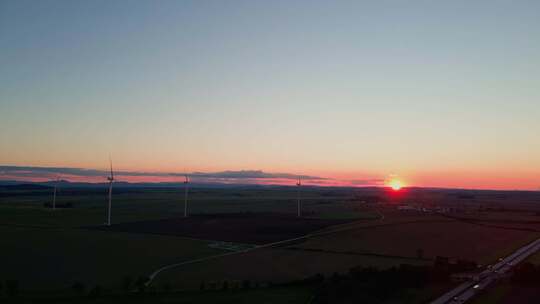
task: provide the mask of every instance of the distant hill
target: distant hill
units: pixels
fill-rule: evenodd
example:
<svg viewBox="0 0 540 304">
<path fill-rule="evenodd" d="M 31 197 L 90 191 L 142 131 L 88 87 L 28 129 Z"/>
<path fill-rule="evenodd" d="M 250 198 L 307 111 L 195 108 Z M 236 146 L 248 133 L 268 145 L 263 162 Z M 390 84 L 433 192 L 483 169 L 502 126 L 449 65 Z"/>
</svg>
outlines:
<svg viewBox="0 0 540 304">
<path fill-rule="evenodd" d="M 0 190 L 9 190 L 13 191 L 18 190 L 22 190 L 26 191 L 31 190 L 47 190 L 53 188 L 51 187 L 52 186 L 33 183 L 15 184 L 1 184 L 0 182 Z"/>
<path fill-rule="evenodd" d="M 70 182 L 65 180 L 57 181 L 38 182 L 16 181 L 9 180 L 3 181 L 0 180 L 0 189 L 11 190 L 16 190 L 18 186 L 22 190 L 38 190 L 51 188 L 57 185 L 61 188 L 104 188 L 108 187 L 108 183 L 96 183 L 74 182 Z M 114 183 L 114 188 L 183 188 L 184 186 L 182 182 L 175 183 L 171 182 L 143 183 L 132 183 L 119 181 Z M 231 184 L 209 183 L 189 183 L 190 188 L 243 188 L 247 189 L 277 187 L 285 187 L 283 186 L 259 185 L 253 184 Z"/>
</svg>

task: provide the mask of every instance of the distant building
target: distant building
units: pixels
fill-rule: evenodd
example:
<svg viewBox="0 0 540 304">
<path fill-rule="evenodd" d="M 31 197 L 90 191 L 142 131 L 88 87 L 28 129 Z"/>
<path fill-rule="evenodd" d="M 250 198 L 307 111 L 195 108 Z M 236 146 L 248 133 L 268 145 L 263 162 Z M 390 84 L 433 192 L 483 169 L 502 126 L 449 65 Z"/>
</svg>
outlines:
<svg viewBox="0 0 540 304">
<path fill-rule="evenodd" d="M 409 205 L 401 205 L 397 207 L 398 210 L 403 211 L 417 211 L 417 208 L 414 207 Z"/>
</svg>

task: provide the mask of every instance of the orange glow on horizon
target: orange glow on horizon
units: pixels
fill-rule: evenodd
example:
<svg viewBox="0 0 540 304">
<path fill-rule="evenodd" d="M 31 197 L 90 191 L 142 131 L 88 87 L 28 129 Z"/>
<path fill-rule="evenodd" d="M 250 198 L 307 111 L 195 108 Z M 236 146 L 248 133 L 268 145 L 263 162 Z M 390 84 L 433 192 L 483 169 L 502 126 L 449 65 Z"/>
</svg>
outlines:
<svg viewBox="0 0 540 304">
<path fill-rule="evenodd" d="M 302 184 L 315 186 L 342 187 L 385 187 L 389 190 L 397 193 L 412 185 L 417 187 L 463 189 L 540 191 L 540 171 L 533 168 L 526 170 L 508 170 L 496 169 L 486 170 L 420 171 L 416 172 L 412 171 L 400 170 L 399 175 L 392 173 L 385 176 L 376 172 L 310 170 L 261 168 L 260 170 L 266 173 L 277 173 L 282 172 L 307 176 L 322 177 L 310 179 L 305 177 Z M 151 170 L 146 167 L 128 166 L 124 162 L 117 165 L 112 160 L 118 182 L 145 183 L 161 182 L 178 183 L 183 182 L 183 176 L 170 175 L 166 172 L 181 173 L 185 171 L 192 172 L 221 172 L 221 168 L 211 168 L 192 166 L 187 169 L 174 167 L 169 170 L 160 167 L 159 170 Z M 17 172 L 5 171 L 0 172 L 0 180 L 43 182 L 54 180 L 59 177 L 70 182 L 79 182 L 102 183 L 106 182 L 106 171 L 109 169 L 104 166 L 93 168 L 89 166 L 81 166 L 85 170 L 99 170 L 104 171 L 103 176 L 93 175 L 46 172 L 41 170 L 33 171 L 32 166 L 40 167 L 33 164 L 28 168 L 24 167 Z M 215 178 L 193 177 L 193 183 L 211 183 L 279 185 L 294 185 L 297 181 L 286 176 L 279 178 Z M 62 167 L 71 168 L 70 164 L 51 164 L 50 167 Z M 129 174 L 122 174 L 125 172 L 132 172 Z M 141 175 L 136 174 L 143 171 Z"/>
</svg>

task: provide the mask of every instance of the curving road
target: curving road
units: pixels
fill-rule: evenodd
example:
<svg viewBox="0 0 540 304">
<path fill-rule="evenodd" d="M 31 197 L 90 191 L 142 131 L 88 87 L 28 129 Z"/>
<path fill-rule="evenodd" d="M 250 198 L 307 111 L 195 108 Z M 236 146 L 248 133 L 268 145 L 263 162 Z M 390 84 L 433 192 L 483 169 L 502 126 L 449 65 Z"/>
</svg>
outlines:
<svg viewBox="0 0 540 304">
<path fill-rule="evenodd" d="M 147 286 L 151 285 L 157 276 L 164 271 L 182 266 L 211 260 L 231 255 L 246 253 L 254 250 L 272 247 L 313 237 L 336 233 L 349 230 L 356 229 L 358 224 L 366 224 L 365 220 L 357 221 L 334 226 L 330 229 L 320 231 L 294 238 L 271 243 L 250 247 L 243 250 L 224 253 L 200 258 L 163 266 L 150 274 L 146 283 Z M 380 221 L 384 221 L 385 217 L 378 209 L 376 211 L 380 217 L 374 220 Z"/>
</svg>

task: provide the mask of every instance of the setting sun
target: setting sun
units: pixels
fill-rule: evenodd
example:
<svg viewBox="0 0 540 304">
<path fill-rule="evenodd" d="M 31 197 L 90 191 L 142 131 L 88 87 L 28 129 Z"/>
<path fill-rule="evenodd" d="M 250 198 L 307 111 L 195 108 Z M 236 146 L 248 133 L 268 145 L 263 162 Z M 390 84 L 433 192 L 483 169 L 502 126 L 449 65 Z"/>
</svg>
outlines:
<svg viewBox="0 0 540 304">
<path fill-rule="evenodd" d="M 401 181 L 396 179 L 394 179 L 389 182 L 389 186 L 393 189 L 392 190 L 396 191 L 400 190 L 403 186 Z"/>
</svg>

